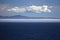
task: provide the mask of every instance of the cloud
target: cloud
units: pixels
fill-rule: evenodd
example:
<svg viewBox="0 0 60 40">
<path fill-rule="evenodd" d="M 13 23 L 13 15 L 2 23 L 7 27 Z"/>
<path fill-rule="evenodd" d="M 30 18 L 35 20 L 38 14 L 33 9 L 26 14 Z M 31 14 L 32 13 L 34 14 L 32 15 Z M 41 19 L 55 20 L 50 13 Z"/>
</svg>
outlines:
<svg viewBox="0 0 60 40">
<path fill-rule="evenodd" d="M 51 11 L 47 5 L 39 6 L 31 5 L 33 6 L 21 7 L 23 8 L 18 7 L 14 7 L 9 9 L 7 9 L 7 11 L 12 12 L 17 12 L 17 13 L 21 12 L 25 12 L 29 11 L 38 13 L 43 12 L 51 12 Z M 51 7 L 50 6 L 50 8 L 51 8 Z"/>
<path fill-rule="evenodd" d="M 11 12 L 9 11 L 14 12 L 18 12 L 16 13 L 22 12 L 26 12 L 26 9 L 25 8 L 13 7 L 15 8 L 7 9 L 7 11 Z"/>
<path fill-rule="evenodd" d="M 33 6 L 30 6 L 26 9 L 29 11 L 38 12 L 36 13 L 45 12 L 51 12 L 51 11 L 47 5 L 40 6 L 36 6 L 32 5 Z"/>
<path fill-rule="evenodd" d="M 21 13 L 30 12 L 36 13 L 40 13 L 44 12 L 44 13 L 48 12 L 48 13 L 52 12 L 51 8 L 53 7 L 51 6 L 46 5 L 38 6 L 35 5 L 27 6 L 20 7 L 16 6 L 12 6 L 5 4 L 0 4 L 0 15 L 7 16 L 14 15 L 18 15 L 19 14 L 20 16 Z"/>
</svg>

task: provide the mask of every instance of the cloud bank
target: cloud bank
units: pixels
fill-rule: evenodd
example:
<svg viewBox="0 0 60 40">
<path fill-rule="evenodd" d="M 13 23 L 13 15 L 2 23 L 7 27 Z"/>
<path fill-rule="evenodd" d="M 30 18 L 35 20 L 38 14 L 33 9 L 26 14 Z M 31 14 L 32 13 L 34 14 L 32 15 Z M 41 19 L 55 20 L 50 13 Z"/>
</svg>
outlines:
<svg viewBox="0 0 60 40">
<path fill-rule="evenodd" d="M 18 15 L 19 13 L 19 16 L 22 12 L 22 14 L 26 12 L 30 12 L 37 13 L 43 13 L 41 12 L 45 13 L 49 13 L 52 12 L 51 8 L 53 7 L 51 6 L 46 5 L 38 6 L 34 5 L 28 6 L 21 6 L 23 7 L 16 6 L 12 6 L 5 4 L 0 4 L 0 16 L 9 16 Z"/>
<path fill-rule="evenodd" d="M 51 7 L 47 6 L 48 5 L 39 6 L 31 5 L 33 6 L 21 7 L 22 8 L 18 7 L 14 7 L 6 10 L 9 12 L 17 12 L 17 13 L 21 12 L 25 12 L 29 11 L 38 13 L 43 12 L 51 12 L 50 8 L 52 7 L 50 6 Z"/>
<path fill-rule="evenodd" d="M 7 9 L 7 11 L 12 12 L 18 12 L 16 13 L 21 12 L 26 12 L 26 9 L 24 8 L 15 7 L 13 8 Z"/>
</svg>

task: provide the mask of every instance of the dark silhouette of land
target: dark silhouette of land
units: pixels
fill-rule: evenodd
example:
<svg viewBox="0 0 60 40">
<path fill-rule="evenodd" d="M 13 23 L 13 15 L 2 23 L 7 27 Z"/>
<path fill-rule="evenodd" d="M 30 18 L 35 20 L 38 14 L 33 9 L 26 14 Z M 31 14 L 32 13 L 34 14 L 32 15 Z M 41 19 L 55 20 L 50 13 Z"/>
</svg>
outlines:
<svg viewBox="0 0 60 40">
<path fill-rule="evenodd" d="M 26 16 L 17 15 L 13 16 L 0 16 L 0 19 L 60 19 L 60 18 L 52 17 L 28 17 Z"/>
</svg>

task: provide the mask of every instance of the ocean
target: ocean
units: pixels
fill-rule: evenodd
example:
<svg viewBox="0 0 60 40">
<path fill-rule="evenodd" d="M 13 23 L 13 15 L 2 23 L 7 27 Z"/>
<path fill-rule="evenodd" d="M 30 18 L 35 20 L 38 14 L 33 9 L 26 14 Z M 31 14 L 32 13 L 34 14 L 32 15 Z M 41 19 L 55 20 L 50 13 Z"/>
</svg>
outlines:
<svg viewBox="0 0 60 40">
<path fill-rule="evenodd" d="M 60 22 L 27 22 L 29 23 L 25 22 L 0 22 L 0 40 L 60 40 Z"/>
</svg>

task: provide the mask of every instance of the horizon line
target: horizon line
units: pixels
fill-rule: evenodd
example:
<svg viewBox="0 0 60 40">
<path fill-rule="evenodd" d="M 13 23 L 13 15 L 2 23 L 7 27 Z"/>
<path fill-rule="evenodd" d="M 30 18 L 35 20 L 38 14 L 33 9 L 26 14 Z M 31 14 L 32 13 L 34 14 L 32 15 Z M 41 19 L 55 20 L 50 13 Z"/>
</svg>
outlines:
<svg viewBox="0 0 60 40">
<path fill-rule="evenodd" d="M 0 22 L 60 22 L 60 19 L 0 19 Z"/>
</svg>

